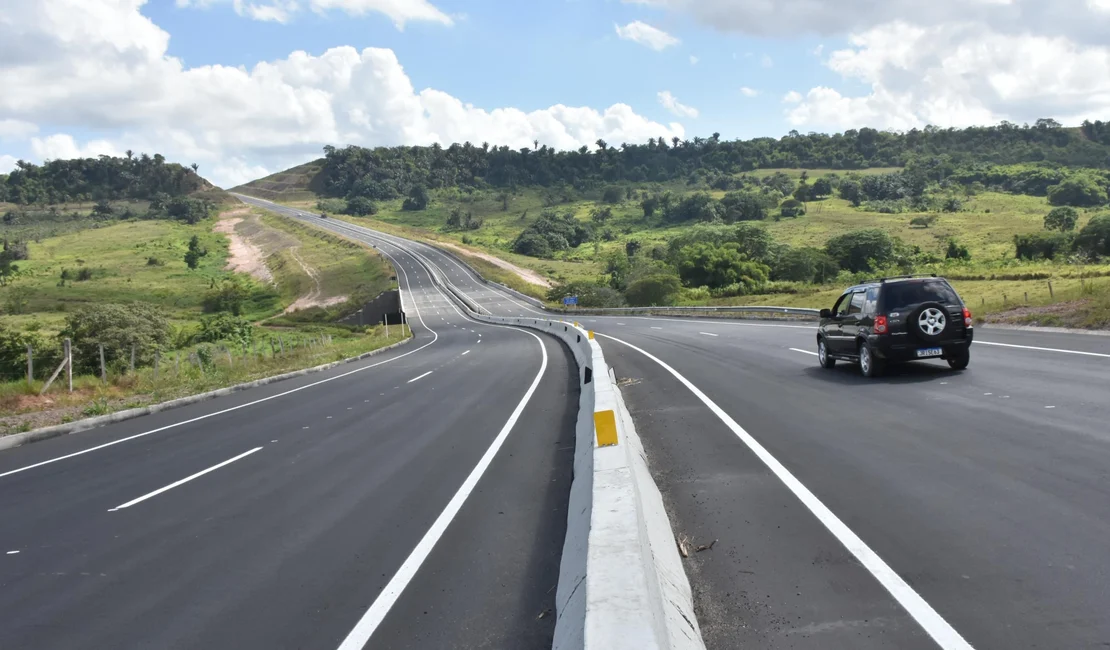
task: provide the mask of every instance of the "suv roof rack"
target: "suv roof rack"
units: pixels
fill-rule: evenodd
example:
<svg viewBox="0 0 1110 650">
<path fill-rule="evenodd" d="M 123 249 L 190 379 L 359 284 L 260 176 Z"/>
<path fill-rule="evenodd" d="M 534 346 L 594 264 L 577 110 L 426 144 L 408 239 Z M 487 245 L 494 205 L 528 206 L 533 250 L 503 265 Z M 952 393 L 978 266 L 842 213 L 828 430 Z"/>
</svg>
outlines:
<svg viewBox="0 0 1110 650">
<path fill-rule="evenodd" d="M 919 278 L 934 278 L 938 277 L 936 273 L 929 274 L 915 274 L 895 276 L 886 277 L 869 280 L 863 284 L 878 283 L 884 283 L 891 280 L 897 280 Z"/>
</svg>

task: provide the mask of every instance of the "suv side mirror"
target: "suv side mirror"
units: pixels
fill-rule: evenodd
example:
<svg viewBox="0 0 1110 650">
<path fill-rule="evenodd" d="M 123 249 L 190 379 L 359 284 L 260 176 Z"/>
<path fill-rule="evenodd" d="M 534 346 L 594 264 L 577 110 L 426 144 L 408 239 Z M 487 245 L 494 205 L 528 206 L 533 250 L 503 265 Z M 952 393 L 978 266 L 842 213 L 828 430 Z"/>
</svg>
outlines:
<svg viewBox="0 0 1110 650">
<path fill-rule="evenodd" d="M 821 309 L 819 313 L 819 317 L 823 319 L 828 319 L 834 317 L 830 309 Z"/>
</svg>

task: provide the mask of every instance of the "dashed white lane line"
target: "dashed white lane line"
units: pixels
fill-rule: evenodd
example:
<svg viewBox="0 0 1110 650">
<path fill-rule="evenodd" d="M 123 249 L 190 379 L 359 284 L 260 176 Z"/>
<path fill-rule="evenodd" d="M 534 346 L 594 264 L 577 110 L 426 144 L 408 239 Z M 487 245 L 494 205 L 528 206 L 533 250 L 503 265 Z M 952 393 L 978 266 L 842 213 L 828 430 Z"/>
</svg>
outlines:
<svg viewBox="0 0 1110 650">
<path fill-rule="evenodd" d="M 716 334 L 707 332 L 698 332 L 699 334 L 712 337 L 717 337 L 720 335 Z"/>
<path fill-rule="evenodd" d="M 13 551 L 9 551 L 5 554 L 9 555 L 12 555 L 20 553 L 20 551 L 18 550 L 11 550 Z"/>
<path fill-rule="evenodd" d="M 652 360 L 684 385 L 772 471 L 776 476 L 799 500 L 875 578 L 940 647 L 946 650 L 972 650 L 972 646 L 875 552 L 795 476 L 750 434 L 694 384 L 669 365 L 645 350 L 617 338 L 599 333 L 597 335 L 621 344 Z"/>
<path fill-rule="evenodd" d="M 429 371 L 425 373 L 408 381 L 409 384 L 413 383 L 433 373 L 435 371 Z"/>
<path fill-rule="evenodd" d="M 1072 350 L 1051 348 L 1000 343 L 975 340 L 973 345 L 982 345 L 993 346 L 1053 352 L 1080 355 L 1104 358 L 1110 358 L 1110 354 Z"/>
<path fill-rule="evenodd" d="M 660 330 L 664 329 L 662 327 L 658 327 L 652 326 L 651 329 L 656 330 Z"/>
<path fill-rule="evenodd" d="M 253 454 L 262 449 L 264 447 L 257 447 L 251 450 L 175 482 L 111 509 L 108 512 L 112 512 L 127 508 L 182 485 L 193 480 Z"/>
<path fill-rule="evenodd" d="M 460 356 L 464 356 L 470 353 L 470 350 L 467 350 L 460 355 Z"/>
<path fill-rule="evenodd" d="M 792 351 L 793 351 L 814 356 L 820 356 L 815 352 L 814 352 L 797 348 L 788 348 Z"/>
</svg>

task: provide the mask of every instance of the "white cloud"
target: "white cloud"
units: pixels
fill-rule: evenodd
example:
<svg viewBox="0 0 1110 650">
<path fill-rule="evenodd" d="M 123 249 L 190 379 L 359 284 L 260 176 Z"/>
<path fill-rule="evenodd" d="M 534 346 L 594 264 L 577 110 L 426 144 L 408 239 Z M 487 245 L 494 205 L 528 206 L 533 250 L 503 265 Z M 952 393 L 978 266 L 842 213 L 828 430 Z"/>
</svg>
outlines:
<svg viewBox="0 0 1110 650">
<path fill-rule="evenodd" d="M 740 92 L 746 97 L 752 98 L 758 96 L 760 93 L 760 91 L 746 86 L 740 88 Z"/>
<path fill-rule="evenodd" d="M 696 108 L 682 104 L 678 100 L 670 91 L 662 91 L 657 94 L 660 104 L 675 115 L 680 117 L 697 118 L 700 113 Z"/>
<path fill-rule="evenodd" d="M 954 126 L 991 123 L 1005 119 L 1016 122 L 1031 122 L 1040 117 L 1053 117 L 1072 124 L 1085 118 L 1104 118 L 1110 111 L 1110 48 L 1102 45 L 1083 46 L 1061 36 L 1009 35 L 984 30 L 980 24 L 969 23 L 939 27 L 923 27 L 894 22 L 852 37 L 852 47 L 832 52 L 825 64 L 845 77 L 870 84 L 871 93 L 850 98 L 831 88 L 813 88 L 802 103 L 787 113 L 790 123 L 839 128 L 866 125 L 901 129 L 927 125 Z"/>
<path fill-rule="evenodd" d="M 614 25 L 618 38 L 635 42 L 656 51 L 661 51 L 665 48 L 679 44 L 680 40 L 666 32 L 640 21 L 634 21 L 624 26 Z"/>
<path fill-rule="evenodd" d="M 8 174 L 15 169 L 17 160 L 16 158 L 10 155 L 5 154 L 0 156 L 0 174 Z"/>
<path fill-rule="evenodd" d="M 38 127 L 34 124 L 26 121 L 11 119 L 0 119 L 0 141 L 13 140 L 23 140 L 38 132 Z"/>
<path fill-rule="evenodd" d="M 427 0 L 302 0 L 310 10 L 320 13 L 324 13 L 330 10 L 338 10 L 354 16 L 359 16 L 371 13 L 385 14 L 399 29 L 403 29 L 408 22 L 423 21 L 452 25 L 453 19 Z M 176 0 L 177 7 L 192 7 L 205 8 L 220 3 L 230 3 L 238 15 L 262 21 L 289 22 L 301 8 L 301 3 L 296 0 L 263 0 L 257 3 L 243 0 Z"/>
<path fill-rule="evenodd" d="M 696 56 L 692 54 L 689 58 L 689 60 L 691 65 L 697 65 L 700 59 Z"/>
<path fill-rule="evenodd" d="M 251 68 L 210 65 L 190 68 L 166 53 L 170 36 L 138 11 L 144 0 L 7 0 L 0 33 L 0 122 L 23 138 L 35 135 L 23 124 L 50 124 L 55 134 L 31 140 L 31 149 L 39 159 L 115 153 L 125 149 L 164 154 L 169 160 L 201 164 L 202 174 L 224 187 L 233 185 L 253 174 L 283 169 L 319 155 L 324 144 L 396 145 L 486 141 L 516 147 L 530 146 L 533 140 L 561 149 L 573 149 L 601 138 L 614 142 L 641 142 L 653 137 L 685 137 L 682 124 L 652 122 L 622 103 L 603 109 L 557 105 L 529 112 L 510 107 L 483 109 L 434 89 L 417 90 L 391 49 L 336 47 L 318 54 L 295 51 L 283 59 L 261 62 Z M 65 134 L 80 131 L 107 133 L 107 139 L 82 144 Z"/>
<path fill-rule="evenodd" d="M 803 96 L 796 91 L 792 90 L 785 94 L 782 100 L 784 103 L 795 104 L 799 103 L 803 100 Z"/>
<path fill-rule="evenodd" d="M 67 134 L 54 134 L 43 138 L 35 137 L 31 138 L 31 150 L 36 157 L 41 160 L 67 159 L 96 157 L 100 155 L 108 155 L 117 156 L 122 155 L 122 150 L 111 142 L 104 140 L 96 140 L 88 142 L 83 146 L 79 146 L 73 137 Z"/>
</svg>

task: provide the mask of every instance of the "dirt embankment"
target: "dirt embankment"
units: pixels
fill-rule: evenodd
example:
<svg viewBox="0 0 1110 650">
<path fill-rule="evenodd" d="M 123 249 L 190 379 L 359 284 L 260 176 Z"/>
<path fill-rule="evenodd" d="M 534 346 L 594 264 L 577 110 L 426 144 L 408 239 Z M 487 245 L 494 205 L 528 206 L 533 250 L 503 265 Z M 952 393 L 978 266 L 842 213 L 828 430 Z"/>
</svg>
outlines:
<svg viewBox="0 0 1110 650">
<path fill-rule="evenodd" d="M 469 249 L 465 249 L 461 247 L 447 242 L 437 241 L 436 245 L 442 246 L 463 254 L 480 258 L 517 275 L 526 282 L 546 288 L 550 288 L 553 286 L 551 282 L 533 270 L 523 268 L 501 259 L 487 254 Z"/>
<path fill-rule="evenodd" d="M 312 281 L 312 288 L 285 309 L 284 314 L 314 307 L 325 307 L 345 302 L 348 296 L 335 296 L 324 298 L 318 270 L 307 263 L 298 253 L 301 242 L 294 236 L 266 225 L 248 208 L 239 208 L 221 214 L 214 231 L 224 234 L 229 238 L 229 255 L 226 270 L 248 274 L 267 284 L 274 284 L 274 276 L 266 261 L 276 253 L 287 251 Z"/>
</svg>

